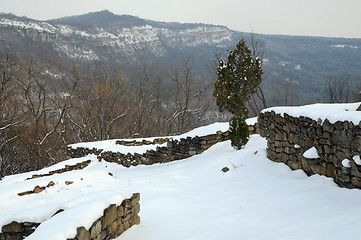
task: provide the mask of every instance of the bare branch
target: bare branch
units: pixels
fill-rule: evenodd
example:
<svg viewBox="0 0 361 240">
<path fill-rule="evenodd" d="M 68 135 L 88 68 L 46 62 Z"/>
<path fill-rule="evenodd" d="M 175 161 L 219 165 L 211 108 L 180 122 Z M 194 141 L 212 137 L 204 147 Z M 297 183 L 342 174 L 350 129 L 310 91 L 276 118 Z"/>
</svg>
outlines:
<svg viewBox="0 0 361 240">
<path fill-rule="evenodd" d="M 23 119 L 19 121 L 14 123 L 9 124 L 1 128 L 0 127 L 0 131 L 2 131 L 8 128 L 16 125 L 21 123 L 25 121 L 27 119 Z"/>
</svg>

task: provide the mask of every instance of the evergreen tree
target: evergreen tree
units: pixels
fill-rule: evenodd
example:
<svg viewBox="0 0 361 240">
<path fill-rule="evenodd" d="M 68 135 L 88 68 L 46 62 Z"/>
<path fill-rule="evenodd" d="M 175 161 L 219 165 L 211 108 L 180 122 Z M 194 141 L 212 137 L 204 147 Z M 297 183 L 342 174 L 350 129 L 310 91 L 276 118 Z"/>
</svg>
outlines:
<svg viewBox="0 0 361 240">
<path fill-rule="evenodd" d="M 230 53 L 227 60 L 221 60 L 217 69 L 218 78 L 215 84 L 215 89 L 213 94 L 216 98 L 216 102 L 221 112 L 222 111 L 227 110 L 234 115 L 230 123 L 230 138 L 233 146 L 239 149 L 247 143 L 249 136 L 249 131 L 243 126 L 247 126 L 245 122 L 248 112 L 246 104 L 254 93 L 256 93 L 259 86 L 262 80 L 262 76 L 263 72 L 261 68 L 261 61 L 259 58 L 253 59 L 251 51 L 246 45 L 243 38 Z M 240 134 L 239 136 L 235 135 Z"/>
</svg>

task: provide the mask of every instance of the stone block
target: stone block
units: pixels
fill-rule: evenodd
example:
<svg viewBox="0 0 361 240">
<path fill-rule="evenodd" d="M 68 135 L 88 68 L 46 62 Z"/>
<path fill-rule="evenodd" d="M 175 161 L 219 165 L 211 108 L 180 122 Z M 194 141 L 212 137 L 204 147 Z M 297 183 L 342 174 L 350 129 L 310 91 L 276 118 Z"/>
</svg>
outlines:
<svg viewBox="0 0 361 240">
<path fill-rule="evenodd" d="M 125 212 L 123 207 L 122 206 L 118 206 L 117 209 L 117 218 L 120 218 L 124 216 L 124 212 Z"/>
<path fill-rule="evenodd" d="M 131 206 L 135 206 L 140 200 L 140 194 L 138 193 L 134 193 L 131 198 L 130 201 L 131 199 Z"/>
<path fill-rule="evenodd" d="M 326 168 L 326 174 L 324 174 L 328 177 L 334 178 L 335 176 L 335 168 L 333 164 L 328 164 Z"/>
<path fill-rule="evenodd" d="M 88 231 L 83 227 L 79 227 L 77 228 L 77 232 L 76 239 L 79 240 L 91 240 L 91 237 L 89 231 Z"/>
<path fill-rule="evenodd" d="M 140 218 L 137 214 L 137 217 L 136 215 L 133 221 L 133 224 L 140 224 Z"/>
<path fill-rule="evenodd" d="M 130 227 L 130 226 L 129 222 L 125 222 L 123 223 L 124 229 L 124 231 L 128 230 Z"/>
<path fill-rule="evenodd" d="M 125 227 L 123 223 L 121 224 L 119 224 L 118 231 L 117 231 L 119 235 L 120 235 L 125 232 Z"/>
<path fill-rule="evenodd" d="M 301 162 L 302 168 L 305 172 L 309 174 L 314 172 L 312 171 L 310 163 L 305 158 L 301 158 Z"/>
<path fill-rule="evenodd" d="M 280 160 L 285 163 L 287 163 L 287 162 L 289 159 L 289 154 L 288 156 L 285 152 L 281 152 L 280 156 Z"/>
<path fill-rule="evenodd" d="M 94 222 L 91 228 L 90 229 L 90 233 L 91 239 L 95 239 L 99 234 L 100 236 L 101 229 L 102 231 L 101 226 L 102 226 L 101 224 L 101 220 L 97 220 L 99 221 Z"/>
<path fill-rule="evenodd" d="M 8 224 L 3 226 L 2 228 L 2 232 L 5 233 L 20 233 L 24 231 L 24 226 L 22 224 L 15 221 L 12 222 Z"/>
<path fill-rule="evenodd" d="M 126 199 L 121 203 L 121 207 L 122 206 L 125 208 L 130 208 L 131 207 L 131 203 L 130 199 Z"/>
<path fill-rule="evenodd" d="M 206 150 L 213 146 L 213 144 L 203 144 L 201 148 L 203 149 L 201 150 Z"/>
<path fill-rule="evenodd" d="M 207 140 L 207 144 L 212 144 L 213 145 L 219 142 L 218 140 L 214 139 L 210 140 Z"/>
<path fill-rule="evenodd" d="M 311 170 L 315 173 L 321 175 L 326 175 L 326 168 L 321 165 L 315 164 L 313 165 L 311 165 Z"/>
<path fill-rule="evenodd" d="M 41 192 L 45 190 L 45 187 L 36 186 L 36 188 L 35 186 L 33 192 L 36 194 Z"/>
<path fill-rule="evenodd" d="M 138 202 L 133 208 L 132 213 L 133 215 L 137 215 L 140 211 L 140 205 Z"/>
<path fill-rule="evenodd" d="M 111 231 L 113 232 L 117 230 L 118 229 L 118 225 L 117 221 L 114 221 L 110 226 Z"/>
<path fill-rule="evenodd" d="M 111 204 L 109 207 L 104 210 L 104 214 L 102 220 L 102 230 L 103 230 L 109 226 L 116 220 L 117 216 L 117 209 L 115 204 Z"/>
<path fill-rule="evenodd" d="M 361 178 L 356 177 L 352 177 L 351 180 L 352 185 L 353 185 L 358 188 L 361 188 Z"/>
<path fill-rule="evenodd" d="M 300 162 L 296 161 L 288 161 L 287 164 L 291 169 L 296 170 L 300 169 L 302 168 L 302 164 Z"/>
</svg>

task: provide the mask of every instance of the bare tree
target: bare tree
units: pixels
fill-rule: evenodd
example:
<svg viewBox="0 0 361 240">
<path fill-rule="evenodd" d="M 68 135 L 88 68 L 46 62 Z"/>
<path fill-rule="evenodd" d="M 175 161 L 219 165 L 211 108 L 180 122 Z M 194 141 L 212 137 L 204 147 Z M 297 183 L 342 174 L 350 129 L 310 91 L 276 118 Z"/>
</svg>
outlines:
<svg viewBox="0 0 361 240">
<path fill-rule="evenodd" d="M 357 79 L 357 83 L 355 85 L 353 89 L 354 89 L 353 93 L 353 97 L 354 101 L 359 102 L 361 101 L 361 79 L 359 76 Z"/>
<path fill-rule="evenodd" d="M 334 103 L 340 103 L 349 102 L 351 99 L 352 91 L 352 87 L 349 75 L 346 75 L 342 76 L 334 77 L 327 81 L 324 91 L 324 98 L 327 102 Z"/>
<path fill-rule="evenodd" d="M 281 74 L 273 83 L 273 90 L 277 105 L 285 105 L 285 106 L 294 104 L 296 99 L 297 99 L 299 83 L 295 80 L 293 79 L 293 75 L 291 71 L 290 71 L 285 68 L 283 68 L 283 70 Z"/>
<path fill-rule="evenodd" d="M 18 137 L 14 130 L 16 127 L 24 121 L 24 118 L 20 115 L 18 110 L 19 106 L 19 100 L 17 97 L 15 81 L 16 78 L 18 61 L 16 57 L 8 53 L 1 52 L 0 55 L 0 178 L 6 175 L 15 173 L 19 171 L 16 161 L 13 161 L 12 154 L 13 156 L 12 148 L 15 144 Z"/>
<path fill-rule="evenodd" d="M 98 64 L 96 73 L 92 76 L 88 75 L 78 76 L 80 78 L 79 87 L 74 98 L 74 109 L 71 114 L 68 114 L 67 117 L 73 125 L 74 130 L 77 134 L 77 141 L 85 141 L 104 140 L 112 138 L 115 136 L 126 136 L 129 128 L 131 127 L 120 124 L 120 120 L 123 120 L 130 108 L 128 101 L 131 97 L 129 92 L 127 83 L 123 81 L 121 70 L 108 72 L 104 67 Z"/>
<path fill-rule="evenodd" d="M 164 112 L 162 107 L 162 103 L 166 98 L 164 93 L 163 84 L 163 78 L 161 75 L 161 71 L 152 63 L 148 61 L 142 61 L 142 62 L 139 68 L 139 72 L 135 75 L 137 80 L 137 84 L 135 98 L 135 105 L 133 109 L 134 118 L 133 133 L 131 133 L 135 136 L 154 136 L 163 133 L 164 129 Z"/>
<path fill-rule="evenodd" d="M 266 41 L 258 34 L 251 32 L 249 38 L 249 45 L 252 53 L 252 57 L 255 59 L 259 58 L 261 61 L 262 66 L 263 64 L 264 56 L 266 49 Z M 259 87 L 257 92 L 253 95 L 251 97 L 248 103 L 248 106 L 253 115 L 257 116 L 261 111 L 262 109 L 267 108 L 267 103 L 265 95 L 263 89 L 264 84 L 262 82 L 264 81 L 262 81 Z"/>
<path fill-rule="evenodd" d="M 196 84 L 193 73 L 193 63 L 192 59 L 188 57 L 189 58 L 184 58 L 181 67 L 175 66 L 169 76 L 173 85 L 175 83 L 175 92 L 173 92 L 170 98 L 171 101 L 168 106 L 174 111 L 168 116 L 169 127 L 171 133 L 174 129 L 178 133 L 189 129 L 200 124 L 213 102 L 213 98 L 209 99 L 206 98 L 207 91 L 213 84 L 205 82 Z"/>
</svg>

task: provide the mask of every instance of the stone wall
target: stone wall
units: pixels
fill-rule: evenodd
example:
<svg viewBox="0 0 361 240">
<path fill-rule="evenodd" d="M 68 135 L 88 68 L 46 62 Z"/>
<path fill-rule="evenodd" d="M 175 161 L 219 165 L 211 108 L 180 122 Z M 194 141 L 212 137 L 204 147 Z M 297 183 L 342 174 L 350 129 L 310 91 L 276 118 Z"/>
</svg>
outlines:
<svg viewBox="0 0 361 240">
<path fill-rule="evenodd" d="M 318 174 L 333 178 L 338 185 L 342 187 L 361 189 L 361 163 L 360 159 L 361 151 L 361 124 L 355 125 L 351 122 L 346 121 L 342 122 L 341 121 L 331 124 L 327 119 L 322 122 L 321 119 L 315 120 L 305 117 L 296 118 L 285 114 L 282 116 L 273 111 L 261 113 L 258 118 L 259 130 L 260 136 L 267 138 L 267 153 L 270 160 L 287 164 L 292 170 L 301 169 L 309 175 Z M 317 156 L 307 156 L 312 150 Z"/>
<path fill-rule="evenodd" d="M 140 206 L 139 202 L 140 198 L 140 193 L 134 193 L 131 199 L 127 199 L 122 202 L 118 207 L 114 203 L 104 210 L 103 216 L 96 220 L 89 229 L 82 227 L 77 227 L 77 234 L 74 238 L 66 240 L 99 240 L 112 239 L 116 238 L 132 226 L 140 223 L 140 217 L 137 215 L 140 211 Z"/>
<path fill-rule="evenodd" d="M 91 153 L 97 155 L 99 160 L 103 160 L 120 164 L 126 167 L 134 166 L 142 164 L 145 165 L 149 165 L 157 163 L 164 163 L 182 159 L 190 157 L 196 154 L 199 154 L 206 150 L 216 143 L 228 140 L 228 132 L 223 132 L 219 131 L 215 134 L 211 134 L 206 136 L 198 137 L 199 136 L 193 137 L 183 138 L 179 140 L 165 139 L 157 140 L 157 143 L 162 142 L 167 142 L 167 147 L 157 147 L 156 150 L 148 150 L 142 154 L 137 153 L 131 154 L 130 153 L 126 154 L 118 152 L 104 151 L 97 149 L 78 148 L 74 149 L 70 147 L 68 149 L 68 156 L 72 158 L 76 158 L 85 156 Z M 118 141 L 117 144 L 123 144 L 127 146 L 132 146 L 151 145 L 147 142 L 127 141 Z"/>
<path fill-rule="evenodd" d="M 140 217 L 137 215 L 140 211 L 140 193 L 135 193 L 130 199 L 126 199 L 119 205 L 112 204 L 104 210 L 103 215 L 95 221 L 89 229 L 82 227 L 78 227 L 76 237 L 67 240 L 99 240 L 112 239 L 116 238 L 132 226 L 140 223 Z M 20 223 L 14 221 L 3 226 L 0 235 L 0 240 L 21 240 L 32 234 L 41 223 L 26 222 Z M 64 210 L 60 210 L 56 214 L 61 212 Z"/>
<path fill-rule="evenodd" d="M 19 240 L 23 239 L 28 236 L 35 231 L 35 229 L 41 224 L 39 223 L 27 222 L 19 223 L 15 221 L 12 222 L 2 227 L 2 231 L 0 234 L 0 240 Z"/>
<path fill-rule="evenodd" d="M 51 171 L 49 173 L 45 174 L 36 174 L 32 175 L 32 177 L 25 179 L 27 180 L 41 177 L 54 175 L 55 174 L 59 174 L 70 171 L 76 170 L 80 170 L 86 167 L 90 164 L 91 160 L 87 160 L 80 163 L 78 163 L 74 165 L 65 165 L 65 167 L 63 168 Z"/>
</svg>

